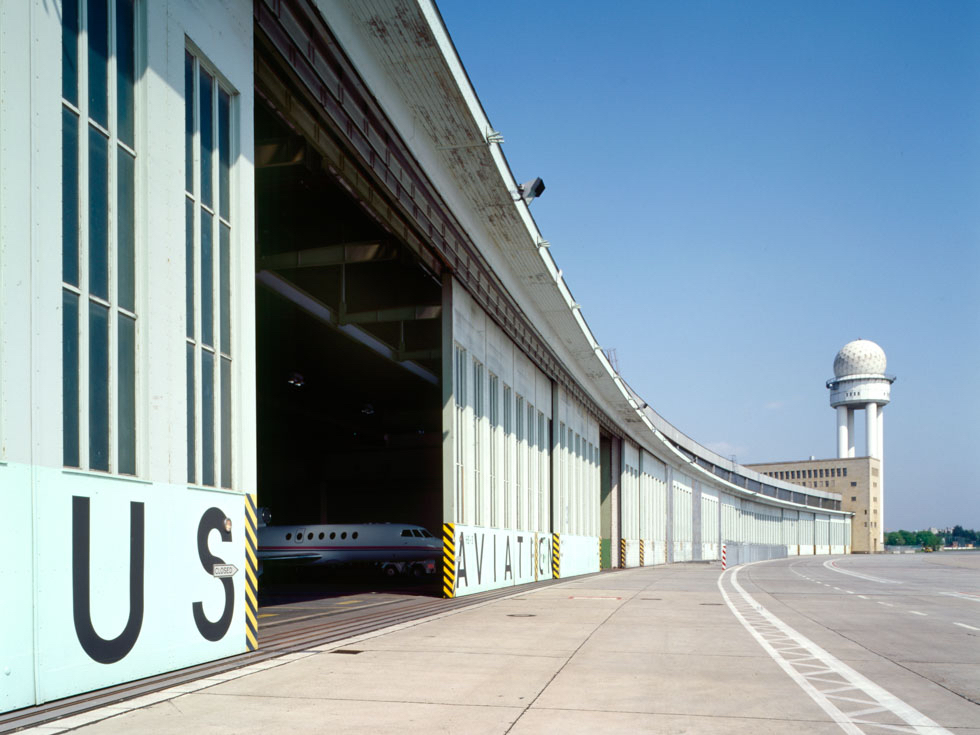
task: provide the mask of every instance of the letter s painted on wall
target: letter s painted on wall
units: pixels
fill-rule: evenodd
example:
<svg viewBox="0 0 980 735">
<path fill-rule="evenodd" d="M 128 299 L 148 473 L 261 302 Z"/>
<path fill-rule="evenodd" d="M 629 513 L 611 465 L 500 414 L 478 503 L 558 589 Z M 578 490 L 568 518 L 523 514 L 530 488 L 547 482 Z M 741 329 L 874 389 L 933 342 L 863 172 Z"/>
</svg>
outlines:
<svg viewBox="0 0 980 735">
<path fill-rule="evenodd" d="M 220 618 L 213 622 L 205 616 L 202 602 L 198 601 L 192 604 L 194 621 L 200 634 L 207 640 L 214 642 L 222 639 L 229 629 L 234 611 L 234 586 L 231 578 L 224 577 L 219 580 L 223 586 L 225 595 L 225 603 L 223 612 Z M 197 536 L 197 547 L 202 567 L 211 575 L 215 564 L 225 564 L 224 560 L 212 554 L 208 547 L 208 538 L 211 531 L 216 529 L 220 534 L 222 542 L 229 542 L 233 539 L 230 530 L 226 530 L 226 514 L 218 508 L 212 507 L 203 514 L 199 524 Z"/>
</svg>

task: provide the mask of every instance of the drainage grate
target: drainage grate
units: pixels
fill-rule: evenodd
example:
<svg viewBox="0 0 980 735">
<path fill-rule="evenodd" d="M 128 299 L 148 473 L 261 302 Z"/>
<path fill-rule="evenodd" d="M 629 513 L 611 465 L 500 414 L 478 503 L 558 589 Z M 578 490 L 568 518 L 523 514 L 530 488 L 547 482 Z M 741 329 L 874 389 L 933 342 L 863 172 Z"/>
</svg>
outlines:
<svg viewBox="0 0 980 735">
<path fill-rule="evenodd" d="M 363 652 L 362 650 L 346 649 L 338 649 L 330 652 L 330 653 L 337 654 L 341 654 L 354 655 L 359 654 Z"/>
</svg>

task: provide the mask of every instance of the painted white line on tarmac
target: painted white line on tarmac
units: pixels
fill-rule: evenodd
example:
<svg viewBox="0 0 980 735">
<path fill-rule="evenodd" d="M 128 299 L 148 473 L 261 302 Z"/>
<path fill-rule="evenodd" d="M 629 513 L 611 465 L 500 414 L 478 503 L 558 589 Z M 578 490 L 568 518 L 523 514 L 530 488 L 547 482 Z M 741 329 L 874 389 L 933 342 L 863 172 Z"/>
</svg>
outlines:
<svg viewBox="0 0 980 735">
<path fill-rule="evenodd" d="M 955 625 L 971 630 L 976 631 L 980 631 L 980 628 L 975 627 L 970 625 L 958 622 L 954 622 L 954 626 Z"/>
<path fill-rule="evenodd" d="M 951 592 L 941 592 L 940 594 L 959 598 L 964 599 L 975 602 L 980 602 L 980 596 L 965 593 Z"/>
<path fill-rule="evenodd" d="M 885 584 L 903 584 L 902 582 L 864 574 L 844 569 L 836 566 L 836 560 L 828 560 L 823 563 L 824 567 L 832 571 L 869 581 Z"/>
<path fill-rule="evenodd" d="M 884 601 L 879 601 L 876 603 L 884 606 L 893 607 L 895 606 L 891 603 L 883 602 Z"/>
<path fill-rule="evenodd" d="M 847 733 L 862 735 L 864 724 L 876 731 L 882 728 L 929 735 L 952 734 L 922 713 L 855 670 L 783 622 L 755 600 L 738 582 L 739 571 L 746 567 L 736 567 L 720 574 L 717 584 L 724 600 L 733 614 L 782 669 Z M 739 597 L 730 597 L 722 584 L 726 576 L 730 574 L 730 583 Z M 846 713 L 833 700 L 838 700 L 842 706 L 852 706 L 856 702 L 867 707 Z M 900 727 L 888 723 L 889 715 L 896 716 L 908 724 Z M 884 715 L 884 722 L 869 718 Z"/>
<path fill-rule="evenodd" d="M 867 596 L 863 595 L 858 595 L 859 598 L 867 600 L 868 599 L 870 599 Z"/>
<path fill-rule="evenodd" d="M 909 613 L 920 616 L 927 616 L 927 614 L 925 613 L 913 610 L 910 610 Z"/>
</svg>

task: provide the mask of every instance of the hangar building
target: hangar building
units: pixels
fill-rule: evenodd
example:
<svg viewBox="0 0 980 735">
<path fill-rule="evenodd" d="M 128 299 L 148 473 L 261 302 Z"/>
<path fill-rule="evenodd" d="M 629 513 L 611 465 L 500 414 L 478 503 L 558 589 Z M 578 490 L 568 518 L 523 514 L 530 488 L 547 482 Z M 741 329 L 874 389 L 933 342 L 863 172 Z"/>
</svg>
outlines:
<svg viewBox="0 0 980 735">
<path fill-rule="evenodd" d="M 499 142 L 432 0 L 32 0 L 0 4 L 0 469 L 6 523 L 0 538 L 0 576 L 5 602 L 0 633 L 0 712 L 248 651 L 256 645 L 255 509 L 268 505 L 278 521 L 416 522 L 443 536 L 446 596 L 620 566 L 718 558 L 722 543 L 741 561 L 790 554 L 848 553 L 851 522 L 838 493 L 793 485 L 735 465 L 680 433 L 631 390 L 602 352 L 519 192 Z"/>
</svg>

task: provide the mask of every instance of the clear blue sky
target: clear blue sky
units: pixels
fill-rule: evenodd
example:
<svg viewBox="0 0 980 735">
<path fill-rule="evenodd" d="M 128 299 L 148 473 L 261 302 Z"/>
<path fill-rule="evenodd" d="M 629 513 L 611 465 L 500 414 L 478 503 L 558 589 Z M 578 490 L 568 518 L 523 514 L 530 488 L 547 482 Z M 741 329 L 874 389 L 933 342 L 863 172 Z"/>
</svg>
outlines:
<svg viewBox="0 0 980 735">
<path fill-rule="evenodd" d="M 888 355 L 888 371 L 898 376 L 885 415 L 886 529 L 953 525 L 980 528 L 980 2 L 845 1 L 645 2 L 496 2 L 441 0 L 439 8 L 491 122 L 505 137 L 504 151 L 519 182 L 541 176 L 548 189 L 531 210 L 600 344 L 616 350 L 621 374 L 663 417 L 703 444 L 742 463 L 835 456 L 835 419 L 825 386 L 837 350 L 858 336 L 878 342 Z"/>
</svg>

